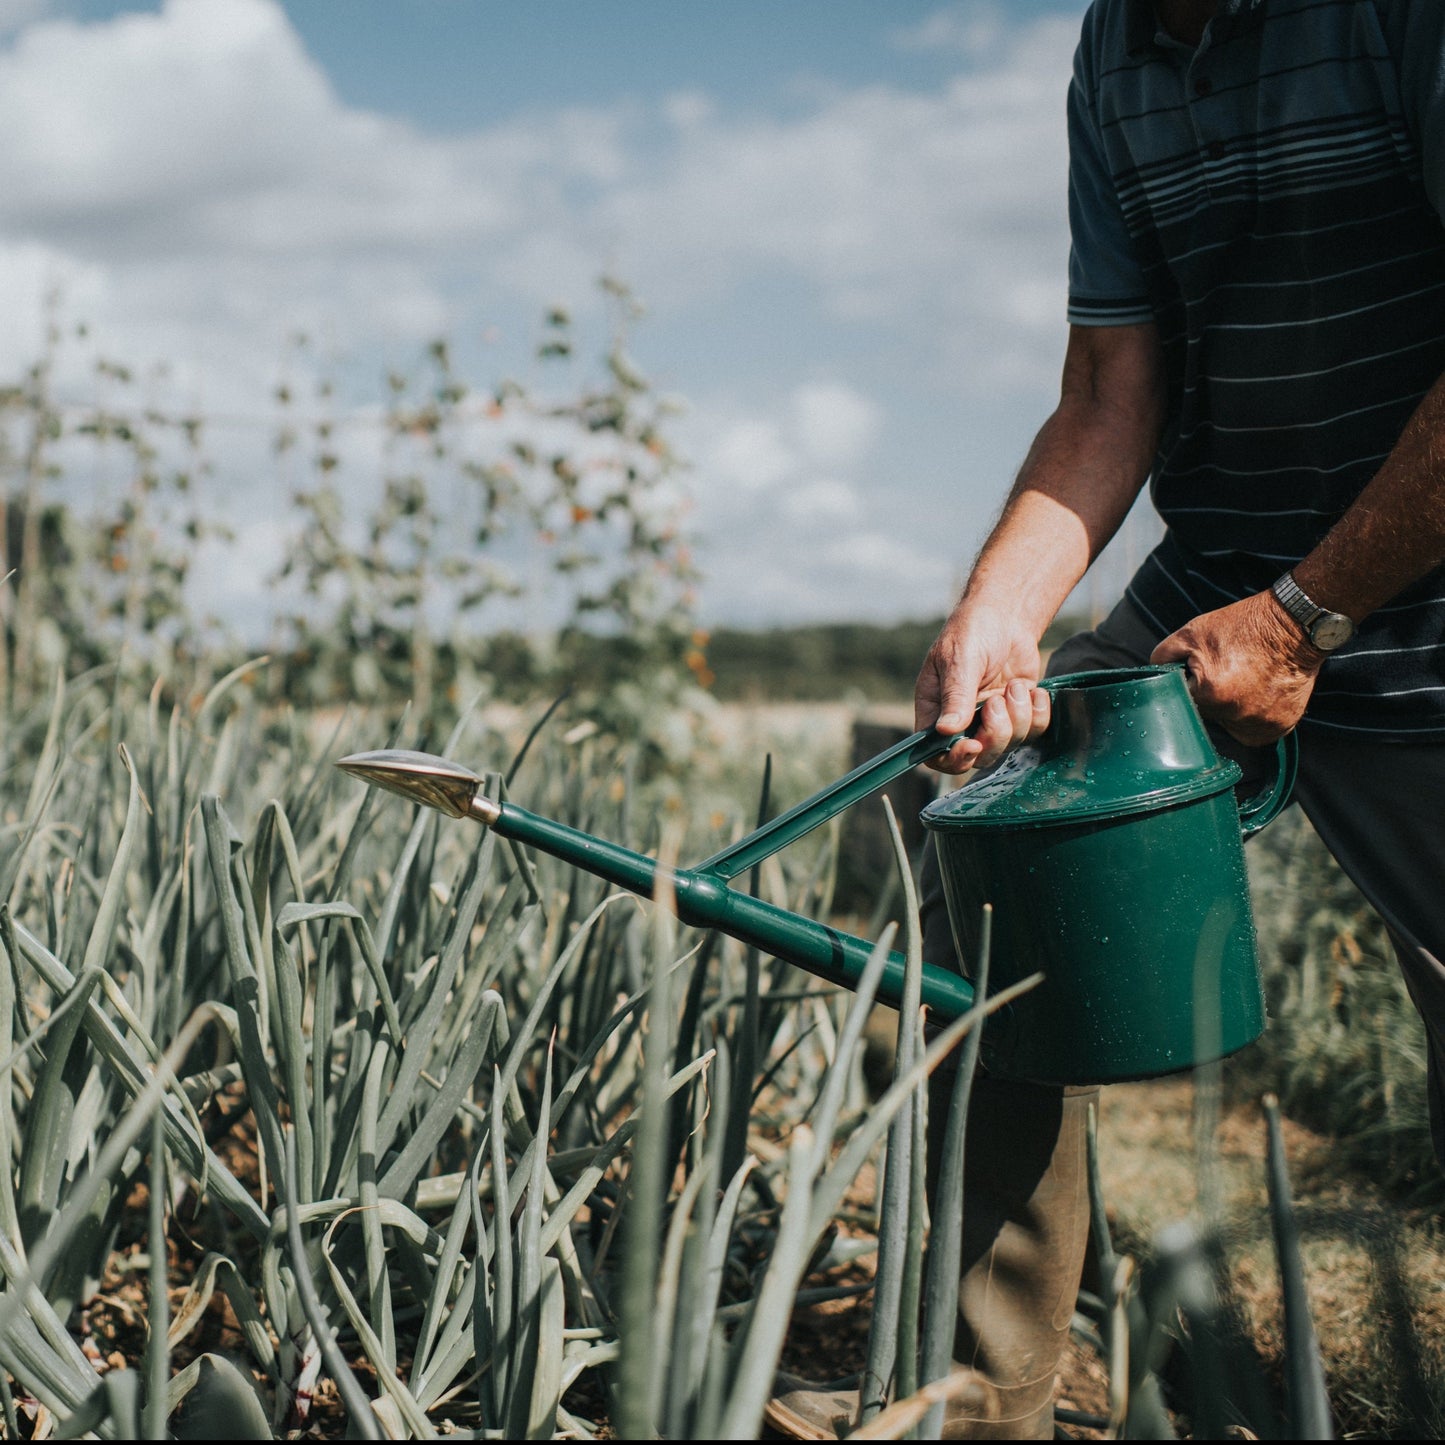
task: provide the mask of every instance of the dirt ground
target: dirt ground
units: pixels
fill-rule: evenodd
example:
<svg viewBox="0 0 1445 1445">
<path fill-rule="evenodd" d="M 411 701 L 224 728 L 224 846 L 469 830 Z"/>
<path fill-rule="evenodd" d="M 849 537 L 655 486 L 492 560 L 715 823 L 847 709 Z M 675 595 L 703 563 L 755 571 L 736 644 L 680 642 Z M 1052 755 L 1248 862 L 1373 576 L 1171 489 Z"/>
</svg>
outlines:
<svg viewBox="0 0 1445 1445">
<path fill-rule="evenodd" d="M 1391 1198 L 1365 1175 L 1340 1169 L 1330 1140 L 1286 1118 L 1283 1133 L 1309 1297 L 1338 1435 L 1344 1438 L 1440 1438 L 1445 1427 L 1445 1231 L 1438 1216 Z M 1105 1090 L 1101 1107 L 1101 1173 L 1117 1247 L 1143 1254 L 1162 1226 L 1186 1216 L 1199 1205 L 1193 1122 L 1194 1089 L 1188 1077 Z M 1278 1270 L 1267 1208 L 1265 1121 L 1257 1101 L 1245 1100 L 1224 1109 L 1216 1136 L 1218 1185 L 1231 1277 L 1249 1332 L 1268 1372 L 1277 1381 L 1284 1348 Z"/>
<path fill-rule="evenodd" d="M 1438 1217 L 1391 1200 L 1368 1177 L 1339 1171 L 1329 1140 L 1286 1120 L 1284 1137 L 1314 1319 L 1339 1438 L 1441 1438 L 1445 1425 L 1445 1235 Z M 1145 1260 L 1161 1228 L 1190 1216 L 1199 1207 L 1193 1082 L 1185 1077 L 1103 1090 L 1100 1114 L 1100 1164 L 1111 1230 L 1117 1250 Z M 1264 1118 L 1256 1102 L 1246 1100 L 1225 1108 L 1216 1133 L 1216 1178 L 1236 1301 L 1273 1393 L 1278 1400 L 1283 1346 L 1278 1274 L 1267 1209 Z M 866 1353 L 871 1301 L 867 1293 L 797 1310 L 786 1343 L 783 1368 L 813 1381 L 837 1379 L 861 1369 Z M 143 1346 L 143 1268 L 123 1250 L 102 1294 L 85 1312 L 86 1353 L 113 1366 L 138 1359 Z M 1060 1409 L 1098 1417 L 1107 1413 L 1107 1375 L 1095 1350 L 1075 1342 L 1066 1358 L 1056 1402 Z M 870 1212 L 876 1186 L 870 1169 L 860 1175 L 849 1203 L 860 1217 Z M 867 1285 L 872 1266 L 871 1255 L 827 1283 Z M 321 1398 L 307 1436 L 326 1436 L 335 1401 Z M 1102 1438 L 1103 1431 L 1071 1421 L 1065 1433 L 1079 1439 Z M 189 1259 L 173 1258 L 173 1282 L 181 1288 L 189 1275 Z M 238 1150 L 252 1144 L 244 1129 L 227 1140 Z"/>
<path fill-rule="evenodd" d="M 1365 1176 L 1339 1173 L 1328 1140 L 1286 1120 L 1284 1138 L 1315 1326 L 1339 1439 L 1441 1438 L 1445 1411 L 1445 1235 L 1437 1218 L 1389 1199 Z M 1100 1167 L 1112 1235 L 1118 1251 L 1147 1259 L 1151 1243 L 1165 1226 L 1190 1217 L 1200 1207 L 1194 1124 L 1194 1085 L 1188 1077 L 1105 1089 L 1100 1108 Z M 1230 1270 L 1239 1307 L 1276 1408 L 1282 1396 L 1283 1333 L 1278 1274 L 1267 1206 L 1265 1122 L 1258 1105 L 1248 1101 L 1225 1108 L 1217 1130 L 1216 1176 Z M 860 1368 L 866 1355 L 870 1302 L 866 1296 L 798 1310 L 788 1341 L 783 1367 L 812 1380 L 836 1379 Z M 1095 1350 L 1076 1341 L 1066 1355 L 1055 1407 L 1092 1416 L 1108 1414 L 1107 1373 Z M 1099 1429 L 1071 1421 L 1064 1432 L 1074 1439 L 1104 1438 Z M 1181 1413 L 1175 1421 L 1186 1436 L 1189 1418 Z"/>
</svg>

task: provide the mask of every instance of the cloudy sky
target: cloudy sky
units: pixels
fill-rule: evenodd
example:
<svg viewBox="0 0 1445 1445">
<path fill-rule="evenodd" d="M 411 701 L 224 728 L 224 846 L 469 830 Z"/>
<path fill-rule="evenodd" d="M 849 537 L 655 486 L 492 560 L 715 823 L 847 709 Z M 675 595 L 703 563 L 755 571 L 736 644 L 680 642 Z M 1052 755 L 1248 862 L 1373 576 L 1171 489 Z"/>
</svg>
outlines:
<svg viewBox="0 0 1445 1445">
<path fill-rule="evenodd" d="M 559 303 L 599 329 L 597 277 L 622 276 L 648 307 L 631 347 L 644 371 L 688 406 L 674 433 L 687 457 L 709 624 L 927 617 L 944 611 L 1054 393 L 1065 333 L 1065 94 L 1083 0 L 316 0 L 0 0 L 0 381 L 35 359 L 49 290 L 108 353 L 140 367 L 165 359 L 172 392 L 218 418 L 265 416 L 289 338 L 299 327 L 322 339 L 354 405 L 375 404 L 388 368 L 412 368 L 430 337 L 450 336 L 470 376 L 485 383 L 525 367 L 544 308 Z M 256 584 L 276 546 L 279 480 L 238 430 L 212 457 L 247 559 L 207 568 L 208 601 L 254 619 L 269 605 Z"/>
</svg>

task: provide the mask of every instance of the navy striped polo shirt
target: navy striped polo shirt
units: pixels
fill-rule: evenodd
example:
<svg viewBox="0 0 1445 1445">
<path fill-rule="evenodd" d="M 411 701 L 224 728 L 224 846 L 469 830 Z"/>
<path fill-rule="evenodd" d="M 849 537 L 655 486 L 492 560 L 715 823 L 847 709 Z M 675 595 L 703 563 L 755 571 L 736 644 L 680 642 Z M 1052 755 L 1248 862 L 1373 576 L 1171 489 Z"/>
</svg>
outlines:
<svg viewBox="0 0 1445 1445">
<path fill-rule="evenodd" d="M 1308 553 L 1370 480 L 1445 366 L 1445 0 L 1225 0 L 1197 51 L 1161 32 L 1150 0 L 1096 0 L 1085 16 L 1069 100 L 1071 257 L 1069 320 L 1082 326 L 1158 322 L 1167 371 L 1167 421 L 1151 477 L 1151 497 L 1168 530 L 1129 585 L 1127 595 L 1163 637 L 1199 614 L 1261 591 Z M 1443 565 L 1381 607 L 1321 670 L 1305 725 L 1404 740 L 1445 735 L 1445 572 Z"/>
</svg>

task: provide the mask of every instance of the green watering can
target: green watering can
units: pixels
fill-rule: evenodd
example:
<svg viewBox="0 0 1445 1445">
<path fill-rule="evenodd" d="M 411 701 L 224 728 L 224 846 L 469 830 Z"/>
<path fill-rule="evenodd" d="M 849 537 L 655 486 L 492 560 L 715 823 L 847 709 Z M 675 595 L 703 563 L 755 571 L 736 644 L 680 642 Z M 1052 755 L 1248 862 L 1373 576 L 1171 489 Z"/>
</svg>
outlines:
<svg viewBox="0 0 1445 1445">
<path fill-rule="evenodd" d="M 1091 1084 L 1178 1072 L 1238 1050 L 1264 1031 L 1264 1011 L 1241 838 L 1264 827 L 1287 803 L 1295 772 L 1294 736 L 1280 741 L 1277 775 L 1265 792 L 1240 807 L 1233 794 L 1241 769 L 1217 755 L 1188 692 L 1183 667 L 1171 665 L 1078 673 L 1046 680 L 1054 708 L 1047 732 L 925 808 L 921 820 L 934 837 L 955 938 L 965 962 L 975 955 L 983 903 L 994 905 L 991 981 L 996 990 L 1041 970 L 1044 981 L 990 1018 L 982 1046 L 987 1068 L 999 1076 L 1042 1082 Z M 729 881 L 958 739 L 927 731 L 916 733 L 696 867 L 667 872 L 681 922 L 721 931 L 843 987 L 857 987 L 873 945 L 734 890 Z M 643 896 L 654 895 L 661 871 L 654 859 L 481 794 L 481 777 L 444 759 L 411 751 L 386 750 L 348 756 L 337 765 L 364 781 L 486 826 Z M 944 967 L 924 965 L 921 1001 L 940 1022 L 955 1019 L 974 1005 L 974 991 L 967 979 Z M 877 998 L 897 1008 L 903 997 L 905 956 L 894 952 L 885 967 Z"/>
</svg>

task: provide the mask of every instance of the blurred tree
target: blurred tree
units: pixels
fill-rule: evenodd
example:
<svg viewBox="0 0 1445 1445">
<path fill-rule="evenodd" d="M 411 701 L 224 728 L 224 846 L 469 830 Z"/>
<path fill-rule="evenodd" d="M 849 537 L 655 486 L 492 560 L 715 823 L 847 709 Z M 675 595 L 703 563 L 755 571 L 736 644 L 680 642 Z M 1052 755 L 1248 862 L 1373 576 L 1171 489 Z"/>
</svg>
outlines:
<svg viewBox="0 0 1445 1445">
<path fill-rule="evenodd" d="M 58 294 L 48 301 L 42 354 L 16 384 L 0 388 L 0 623 L 0 712 L 49 688 L 58 670 L 77 672 L 105 661 L 118 667 L 165 671 L 178 657 L 193 657 L 218 635 L 214 621 L 195 615 L 185 593 L 198 542 L 224 531 L 205 515 L 196 483 L 208 473 L 199 418 L 168 415 L 133 403 L 134 377 L 129 368 L 84 350 L 91 342 L 85 325 L 62 329 Z M 78 368 L 93 378 L 93 395 L 85 400 L 62 399 L 56 381 L 64 347 L 82 348 Z M 105 484 L 115 472 L 122 478 L 118 487 Z"/>
<path fill-rule="evenodd" d="M 445 340 L 431 343 L 421 377 L 389 376 L 378 500 L 358 513 L 331 418 L 300 424 L 292 385 L 277 392 L 284 413 L 276 448 L 283 454 L 310 442 L 308 480 L 292 492 L 301 518 L 276 581 L 300 581 L 303 603 L 288 614 L 286 650 L 305 666 L 300 681 L 312 697 L 410 697 L 421 716 L 429 715 L 441 690 L 573 687 L 598 725 L 634 730 L 649 714 L 685 700 L 707 668 L 693 617 L 697 576 L 680 518 L 686 501 L 677 481 L 682 465 L 665 433 L 676 404 L 658 394 L 630 357 L 626 341 L 642 309 L 621 282 L 603 280 L 611 325 L 601 378 L 575 381 L 577 347 L 569 314 L 556 308 L 545 316 L 535 356 L 544 368 L 561 370 L 573 387 L 553 395 L 508 379 L 483 392 L 459 375 Z M 527 606 L 556 625 L 521 631 L 496 627 L 500 603 Z M 329 383 L 317 382 L 319 400 L 330 401 Z M 596 665 L 601 638 L 608 666 Z"/>
</svg>

